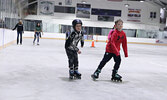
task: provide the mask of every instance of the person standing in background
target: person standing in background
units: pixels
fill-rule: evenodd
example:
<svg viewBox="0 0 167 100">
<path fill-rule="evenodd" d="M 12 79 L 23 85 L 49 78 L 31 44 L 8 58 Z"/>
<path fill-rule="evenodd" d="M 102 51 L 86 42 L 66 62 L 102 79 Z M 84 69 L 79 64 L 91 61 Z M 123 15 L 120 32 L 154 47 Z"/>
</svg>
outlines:
<svg viewBox="0 0 167 100">
<path fill-rule="evenodd" d="M 66 31 L 66 39 L 70 36 L 70 32 L 71 33 L 69 29 Z"/>
<path fill-rule="evenodd" d="M 43 36 L 43 33 L 40 23 L 37 23 L 36 28 L 35 26 L 35 31 L 34 38 L 33 45 L 35 45 L 36 37 L 37 39 L 37 45 L 39 45 L 39 39 L 41 36 L 41 31 Z"/>
<path fill-rule="evenodd" d="M 82 31 L 83 29 L 83 34 L 86 35 L 87 34 L 86 27 L 84 25 L 83 27 Z"/>
<path fill-rule="evenodd" d="M 19 24 L 18 22 L 13 30 L 15 30 L 17 27 L 17 46 L 19 42 L 19 34 L 20 36 L 20 45 L 22 45 L 22 35 L 24 32 L 24 30 L 22 20 L 19 20 Z"/>
</svg>

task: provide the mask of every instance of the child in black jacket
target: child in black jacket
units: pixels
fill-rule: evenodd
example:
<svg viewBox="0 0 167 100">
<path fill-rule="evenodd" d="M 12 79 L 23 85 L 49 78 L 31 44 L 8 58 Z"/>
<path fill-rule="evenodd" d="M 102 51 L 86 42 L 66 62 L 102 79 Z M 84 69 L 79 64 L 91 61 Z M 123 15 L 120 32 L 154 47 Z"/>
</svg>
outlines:
<svg viewBox="0 0 167 100">
<path fill-rule="evenodd" d="M 69 67 L 69 75 L 70 77 L 68 78 L 73 79 L 74 77 L 80 79 L 81 79 L 81 73 L 78 72 L 78 54 L 81 54 L 81 52 L 77 46 L 79 41 L 81 41 L 81 47 L 85 46 L 84 45 L 84 36 L 82 30 L 81 32 L 82 26 L 82 21 L 77 19 L 74 19 L 72 23 L 74 31 L 73 31 L 67 39 L 65 43 L 65 47 L 66 53 L 68 57 Z"/>
</svg>

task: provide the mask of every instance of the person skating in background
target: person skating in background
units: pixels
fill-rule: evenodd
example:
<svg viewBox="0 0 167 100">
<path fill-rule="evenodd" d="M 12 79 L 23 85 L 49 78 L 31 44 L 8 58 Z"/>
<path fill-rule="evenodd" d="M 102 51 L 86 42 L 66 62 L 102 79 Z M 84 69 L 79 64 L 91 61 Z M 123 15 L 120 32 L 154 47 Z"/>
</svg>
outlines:
<svg viewBox="0 0 167 100">
<path fill-rule="evenodd" d="M 86 27 L 84 25 L 82 31 L 83 29 L 83 33 L 84 35 L 87 34 Z"/>
<path fill-rule="evenodd" d="M 110 31 L 108 35 L 108 42 L 110 38 L 112 33 L 113 33 L 115 29 L 115 24 L 114 26 Z"/>
<path fill-rule="evenodd" d="M 22 35 L 24 32 L 24 30 L 22 20 L 19 20 L 19 23 L 17 23 L 13 30 L 15 30 L 17 27 L 17 46 L 19 43 L 19 35 L 20 37 L 20 45 L 22 45 Z"/>
<path fill-rule="evenodd" d="M 70 35 L 71 31 L 68 29 L 66 32 L 66 40 Z"/>
<path fill-rule="evenodd" d="M 69 65 L 69 78 L 71 79 L 76 78 L 81 79 L 81 73 L 79 73 L 78 68 L 78 54 L 81 54 L 81 52 L 77 46 L 79 41 L 81 41 L 81 47 L 85 46 L 84 45 L 84 37 L 83 33 L 81 29 L 82 29 L 82 21 L 78 19 L 74 19 L 76 20 L 73 20 L 72 25 L 74 30 L 67 39 L 65 43 L 65 48 L 68 59 Z"/>
<path fill-rule="evenodd" d="M 36 37 L 37 39 L 37 45 L 39 45 L 39 39 L 41 36 L 41 31 L 43 36 L 43 33 L 40 23 L 37 23 L 36 28 L 35 26 L 35 31 L 33 43 L 35 46 Z"/>
<path fill-rule="evenodd" d="M 112 72 L 112 76 L 111 80 L 114 81 L 122 81 L 122 75 L 121 77 L 118 73 L 118 70 L 120 66 L 121 60 L 120 51 L 120 47 L 121 43 L 124 51 L 125 58 L 126 57 L 128 57 L 127 42 L 126 35 L 122 29 L 123 27 L 123 21 L 120 19 L 116 21 L 115 24 L 116 29 L 114 31 L 111 35 L 111 36 L 108 43 L 107 42 L 106 51 L 103 58 L 98 67 L 94 73 L 94 74 L 91 75 L 92 78 L 95 79 L 99 78 L 99 72 L 100 74 L 102 69 L 108 61 L 113 57 L 114 59 L 115 64 L 113 69 Z"/>
</svg>

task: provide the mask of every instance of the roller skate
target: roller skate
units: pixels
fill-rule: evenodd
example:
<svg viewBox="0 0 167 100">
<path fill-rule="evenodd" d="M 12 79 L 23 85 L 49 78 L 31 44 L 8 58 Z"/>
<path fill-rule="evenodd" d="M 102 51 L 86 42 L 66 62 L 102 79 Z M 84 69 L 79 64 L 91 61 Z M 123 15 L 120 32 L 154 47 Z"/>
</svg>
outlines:
<svg viewBox="0 0 167 100">
<path fill-rule="evenodd" d="M 111 80 L 114 82 L 122 82 L 122 76 L 121 76 L 118 74 L 116 73 L 119 71 L 115 71 L 113 70 L 112 76 Z"/>
<path fill-rule="evenodd" d="M 73 79 L 74 77 L 74 70 L 69 70 L 69 79 Z"/>
<path fill-rule="evenodd" d="M 94 72 L 95 73 L 91 75 L 92 79 L 95 80 L 99 78 L 99 74 L 101 71 L 102 70 L 98 69 Z"/>
<path fill-rule="evenodd" d="M 80 74 L 78 70 L 75 70 L 74 73 L 74 78 L 77 79 L 81 79 L 81 72 Z"/>
</svg>

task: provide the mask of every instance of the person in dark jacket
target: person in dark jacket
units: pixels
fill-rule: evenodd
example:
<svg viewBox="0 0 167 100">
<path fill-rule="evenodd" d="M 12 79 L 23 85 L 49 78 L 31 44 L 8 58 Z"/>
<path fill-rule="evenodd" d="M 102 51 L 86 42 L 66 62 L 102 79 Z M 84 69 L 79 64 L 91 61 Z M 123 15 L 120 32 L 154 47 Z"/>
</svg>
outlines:
<svg viewBox="0 0 167 100">
<path fill-rule="evenodd" d="M 74 19 L 76 20 L 73 20 L 72 25 L 74 30 L 67 39 L 65 43 L 65 47 L 66 53 L 68 57 L 69 67 L 69 75 L 70 77 L 68 78 L 73 79 L 74 77 L 80 79 L 81 79 L 81 73 L 79 73 L 78 68 L 78 54 L 81 54 L 81 52 L 77 46 L 79 41 L 81 41 L 81 47 L 85 46 L 84 45 L 84 38 L 82 30 L 81 32 L 82 26 L 82 21 L 78 19 Z"/>
<path fill-rule="evenodd" d="M 17 46 L 19 42 L 19 35 L 20 37 L 20 45 L 22 45 L 22 35 L 24 32 L 22 20 L 20 20 L 19 23 L 17 23 L 13 30 L 15 30 L 17 27 Z"/>
</svg>

